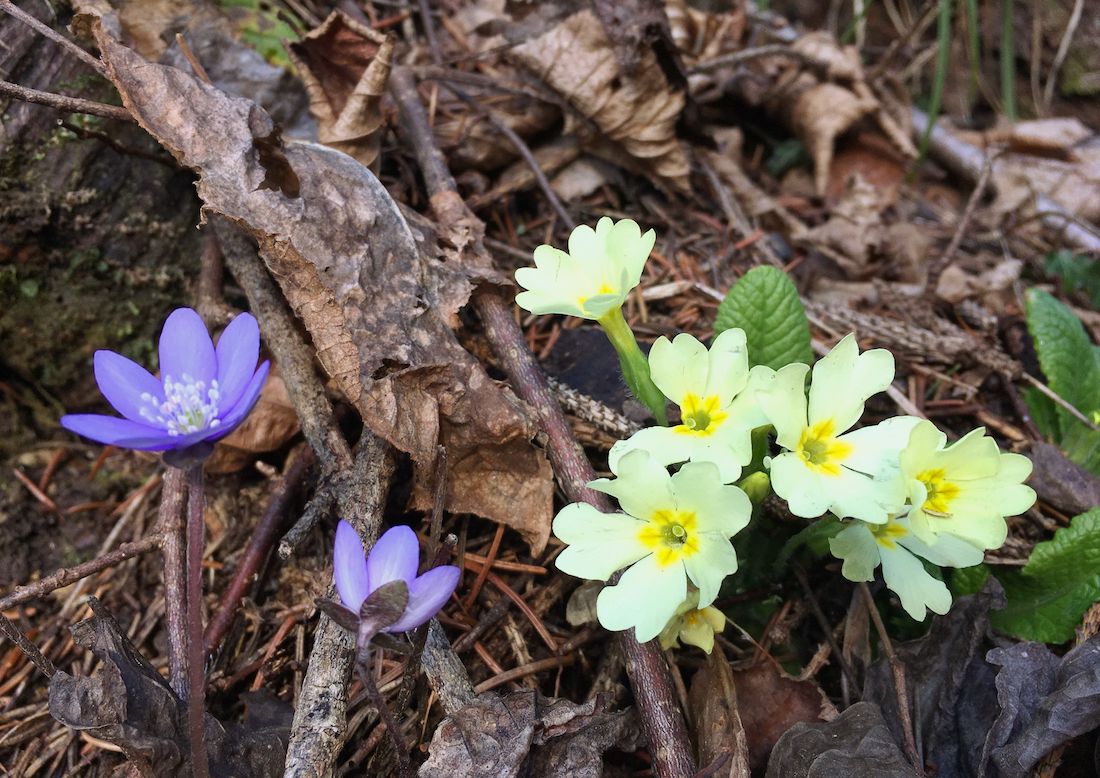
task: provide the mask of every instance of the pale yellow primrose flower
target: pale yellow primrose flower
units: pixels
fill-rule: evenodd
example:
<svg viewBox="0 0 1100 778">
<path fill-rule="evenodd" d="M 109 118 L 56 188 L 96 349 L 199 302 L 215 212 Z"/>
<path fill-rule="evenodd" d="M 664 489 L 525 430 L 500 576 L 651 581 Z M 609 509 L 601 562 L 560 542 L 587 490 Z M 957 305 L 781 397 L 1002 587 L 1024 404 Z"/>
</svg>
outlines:
<svg viewBox="0 0 1100 778">
<path fill-rule="evenodd" d="M 671 427 L 649 427 L 614 445 L 608 455 L 611 472 L 618 472 L 620 459 L 632 450 L 644 449 L 663 465 L 688 461 L 715 463 L 723 483 L 731 483 L 739 477 L 742 467 L 752 460 L 751 430 L 768 422 L 755 399 L 755 390 L 773 380 L 775 372 L 763 365 L 749 370 L 745 333 L 735 327 L 719 334 L 710 349 L 690 334 L 681 334 L 671 341 L 662 336 L 654 343 L 649 356 L 650 376 L 662 393 L 681 408 L 681 424 Z"/>
<path fill-rule="evenodd" d="M 713 649 L 716 634 L 721 632 L 725 629 L 726 618 L 722 612 L 713 606 L 709 606 L 699 609 L 698 604 L 698 591 L 692 590 L 659 636 L 659 640 L 663 650 L 678 647 L 680 641 L 686 644 L 696 646 L 709 654 Z"/>
<path fill-rule="evenodd" d="M 829 541 L 833 555 L 843 560 L 842 574 L 851 581 L 872 581 L 876 567 L 881 563 L 885 585 L 897 594 L 904 609 L 916 620 L 924 620 L 927 610 L 943 615 L 951 608 L 951 595 L 945 584 L 928 573 L 917 556 L 942 567 L 968 567 L 980 563 L 984 556 L 983 551 L 965 540 L 946 533 L 940 535 L 935 545 L 929 546 L 916 537 L 908 518 L 892 517 L 883 524 L 872 524 L 856 521 Z"/>
<path fill-rule="evenodd" d="M 642 643 L 659 635 L 687 596 L 688 580 L 699 589 L 699 605 L 706 608 L 715 598 L 724 578 L 737 570 L 737 557 L 729 538 L 746 526 L 752 513 L 749 499 L 738 487 L 721 484 L 716 466 L 710 463 L 688 463 L 671 477 L 666 468 L 641 449 L 622 456 L 618 478 L 593 480 L 589 487 L 616 497 L 625 513 L 604 514 L 586 503 L 572 503 L 561 510 L 553 521 L 553 533 L 569 546 L 556 558 L 557 568 L 573 576 L 606 581 L 616 571 L 629 566 L 616 585 L 605 587 L 597 597 L 597 615 L 601 624 L 609 630 L 636 629 L 636 638 Z"/>
<path fill-rule="evenodd" d="M 1026 456 L 1000 452 L 995 442 L 985 434 L 984 428 L 975 429 L 950 446 L 946 446 L 947 436 L 928 421 L 922 421 L 912 431 L 908 445 L 900 454 L 900 467 L 912 506 L 908 516 L 914 534 L 927 544 L 934 544 L 941 533 L 949 533 L 984 549 L 1000 548 L 1007 536 L 1006 516 L 1017 515 L 1029 509 L 1036 500 L 1036 493 L 1023 483 L 1031 473 L 1032 463 Z"/>
<path fill-rule="evenodd" d="M 907 444 L 910 431 L 919 419 L 911 417 L 898 417 L 844 434 L 861 417 L 866 399 L 888 387 L 894 375 L 893 354 L 880 348 L 860 354 L 854 336 L 849 333 L 814 366 L 808 400 L 804 388 L 807 366 L 798 362 L 779 369 L 769 387 L 755 393 L 758 402 L 777 432 L 777 444 L 787 450 L 770 460 L 770 476 L 774 491 L 787 501 L 792 514 L 810 519 L 831 511 L 841 518 L 852 517 L 883 524 L 889 514 L 898 512 L 904 502 L 903 484 L 896 476 L 898 452 Z"/>
<path fill-rule="evenodd" d="M 655 233 L 651 229 L 643 235 L 637 223 L 629 219 L 613 222 L 607 216 L 598 221 L 595 230 L 586 225 L 577 226 L 570 235 L 567 253 L 548 245 L 541 245 L 534 250 L 535 268 L 525 267 L 516 271 L 516 282 L 526 290 L 517 295 L 516 301 L 519 306 L 535 314 L 557 313 L 595 320 L 620 307 L 632 289 L 638 285 L 646 261 L 655 243 Z"/>
</svg>

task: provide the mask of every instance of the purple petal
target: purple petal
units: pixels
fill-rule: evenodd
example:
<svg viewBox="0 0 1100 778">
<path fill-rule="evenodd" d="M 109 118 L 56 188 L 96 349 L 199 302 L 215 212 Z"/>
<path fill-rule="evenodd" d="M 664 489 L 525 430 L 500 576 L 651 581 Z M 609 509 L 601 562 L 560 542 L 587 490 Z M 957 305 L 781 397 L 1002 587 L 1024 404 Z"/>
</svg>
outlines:
<svg viewBox="0 0 1100 778">
<path fill-rule="evenodd" d="M 217 364 L 214 346 L 205 325 L 197 312 L 189 308 L 180 308 L 172 312 L 165 322 L 159 342 L 160 374 L 162 382 L 168 378 L 178 382 L 186 375 L 195 381 L 203 381 L 208 388 L 217 375 Z"/>
<path fill-rule="evenodd" d="M 342 519 L 338 524 L 334 552 L 334 577 L 337 590 L 344 605 L 353 611 L 358 615 L 360 607 L 370 592 L 368 581 L 366 559 L 361 540 L 352 526 Z"/>
<path fill-rule="evenodd" d="M 216 346 L 217 374 L 220 394 L 219 405 L 223 408 L 232 408 L 238 401 L 254 373 L 258 359 L 260 336 L 257 320 L 250 314 L 244 313 L 235 318 L 226 328 L 221 335 Z"/>
<path fill-rule="evenodd" d="M 143 409 L 154 410 L 152 404 L 163 402 L 163 389 L 161 383 L 144 368 L 124 356 L 108 350 L 98 350 L 94 356 L 94 370 L 97 383 L 103 395 L 116 410 L 129 420 L 145 425 L 152 425 L 151 421 L 142 417 L 141 413 Z M 150 395 L 153 399 L 152 403 L 141 399 L 143 394 Z"/>
<path fill-rule="evenodd" d="M 460 577 L 460 569 L 455 566 L 440 566 L 427 571 L 409 584 L 409 600 L 404 616 L 385 630 L 393 633 L 407 631 L 423 624 L 436 614 L 442 608 L 456 588 Z"/>
<path fill-rule="evenodd" d="M 166 431 L 125 419 L 97 414 L 64 415 L 59 422 L 65 429 L 104 444 L 146 451 L 160 451 L 176 447 L 176 442 L 180 439 L 169 436 Z"/>
<path fill-rule="evenodd" d="M 266 360 L 259 368 L 243 391 L 237 404 L 226 412 L 221 412 L 218 426 L 206 430 L 203 437 L 209 440 L 217 440 L 227 435 L 245 419 L 255 405 L 259 398 L 270 369 L 270 363 Z"/>
<path fill-rule="evenodd" d="M 371 592 L 386 583 L 400 579 L 411 585 L 417 574 L 419 555 L 419 543 L 414 531 L 406 526 L 394 526 L 385 532 L 371 549 L 367 561 L 367 567 Z"/>
</svg>

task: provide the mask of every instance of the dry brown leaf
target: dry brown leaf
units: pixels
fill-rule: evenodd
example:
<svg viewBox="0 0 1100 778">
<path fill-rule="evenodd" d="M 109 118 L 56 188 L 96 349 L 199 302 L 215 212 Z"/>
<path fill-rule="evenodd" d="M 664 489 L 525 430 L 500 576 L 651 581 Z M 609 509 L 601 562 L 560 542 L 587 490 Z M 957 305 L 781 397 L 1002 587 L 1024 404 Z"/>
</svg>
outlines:
<svg viewBox="0 0 1100 778">
<path fill-rule="evenodd" d="M 446 110 L 440 113 L 432 128 L 437 144 L 446 152 L 449 165 L 455 170 L 495 171 L 519 158 L 518 152 L 489 121 L 478 117 L 460 100 L 443 104 Z M 527 139 L 547 130 L 560 121 L 561 113 L 558 107 L 526 95 L 506 94 L 484 90 L 476 86 L 462 86 L 463 90 L 480 104 L 492 110 L 495 116 L 521 137 Z M 441 90 L 440 96 L 448 94 Z"/>
<path fill-rule="evenodd" d="M 226 437 L 218 441 L 214 452 L 204 465 L 208 473 L 232 473 L 247 467 L 257 454 L 279 449 L 299 432 L 299 421 L 277 368 L 274 364 L 258 401 L 244 422 Z"/>
<path fill-rule="evenodd" d="M 337 9 L 321 25 L 287 48 L 310 97 L 310 111 L 318 122 L 318 137 L 321 142 L 348 154 L 366 166 L 372 165 L 379 155 L 383 118 L 381 104 L 390 70 L 394 41 L 392 37 L 358 23 Z"/>
<path fill-rule="evenodd" d="M 693 677 L 688 699 L 688 703 L 697 737 L 699 764 L 705 768 L 728 753 L 728 759 L 715 775 L 724 778 L 749 778 L 749 747 L 741 713 L 743 708 L 757 703 L 741 697 L 728 662 L 722 654 L 720 647 L 716 645 L 707 662 Z M 745 699 L 744 705 L 740 704 L 740 699 Z"/>
<path fill-rule="evenodd" d="M 632 76 L 624 73 L 616 56 L 615 47 L 592 11 L 582 10 L 566 18 L 550 30 L 515 47 L 510 56 L 562 95 L 582 114 L 593 122 L 604 136 L 624 151 L 636 170 L 652 175 L 680 190 L 688 191 L 690 166 L 686 149 L 676 136 L 675 125 L 685 105 L 685 97 L 682 91 L 670 85 L 651 50 L 640 52 L 637 68 Z"/>
<path fill-rule="evenodd" d="M 538 428 L 527 408 L 507 388 L 489 378 L 481 364 L 461 347 L 449 325 L 470 293 L 472 280 L 492 275 L 492 268 L 471 266 L 461 248 L 448 252 L 448 263 L 422 252 L 410 227 L 382 185 L 366 168 L 340 152 L 312 143 L 283 143 L 268 114 L 250 101 L 228 95 L 179 70 L 147 62 L 93 23 L 92 27 L 112 80 L 135 119 L 182 163 L 200 174 L 196 186 L 205 208 L 225 215 L 256 238 L 263 258 L 311 336 L 320 361 L 372 431 L 411 455 L 420 473 L 430 473 L 439 443 L 447 448 L 450 467 L 448 509 L 475 513 L 517 528 L 538 555 L 549 537 L 553 484 L 546 456 L 530 443 Z M 445 236 L 453 247 L 462 235 Z"/>
<path fill-rule="evenodd" d="M 1065 117 L 1016 122 L 1007 128 L 998 128 L 985 133 L 986 146 L 993 145 L 1007 144 L 1011 150 L 1026 153 L 1037 153 L 1055 154 L 1069 159 L 1073 154 L 1074 147 L 1091 138 L 1095 133 L 1077 118 Z"/>
<path fill-rule="evenodd" d="M 967 272 L 957 264 L 953 264 L 944 269 L 937 283 L 936 295 L 944 301 L 955 304 L 972 297 L 987 298 L 992 294 L 1011 289 L 1020 276 L 1024 266 L 1022 261 L 1017 259 L 998 260 L 993 267 L 980 273 Z M 1001 305 L 993 305 L 994 309 L 1000 309 Z"/>
<path fill-rule="evenodd" d="M 799 722 L 820 722 L 834 717 L 837 713 L 818 684 L 811 680 L 798 680 L 786 675 L 769 662 L 762 662 L 750 668 L 734 672 L 733 676 L 739 698 L 745 701 L 741 710 L 741 717 L 748 743 L 750 763 L 754 770 L 766 765 L 772 749 L 783 733 Z"/>
</svg>

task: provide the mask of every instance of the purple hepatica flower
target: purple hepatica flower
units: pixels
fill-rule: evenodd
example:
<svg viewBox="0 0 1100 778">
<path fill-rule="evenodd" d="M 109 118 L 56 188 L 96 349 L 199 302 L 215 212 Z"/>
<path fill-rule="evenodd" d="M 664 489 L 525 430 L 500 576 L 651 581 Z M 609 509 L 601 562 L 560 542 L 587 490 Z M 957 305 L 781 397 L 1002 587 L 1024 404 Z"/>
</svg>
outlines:
<svg viewBox="0 0 1100 778">
<path fill-rule="evenodd" d="M 237 316 L 224 331 L 215 347 L 201 318 L 193 309 L 181 308 L 172 312 L 165 322 L 159 343 L 161 376 L 159 380 L 141 366 L 115 352 L 98 350 L 93 357 L 96 381 L 105 398 L 124 418 L 94 414 L 65 415 L 61 420 L 62 427 L 103 444 L 148 451 L 164 451 L 167 463 L 183 467 L 203 459 L 213 450 L 213 442 L 227 435 L 244 420 L 258 399 L 269 370 L 268 361 L 256 368 L 259 350 L 259 329 L 255 318 L 247 313 Z"/>
<path fill-rule="evenodd" d="M 359 536 L 350 524 L 340 520 L 337 530 L 334 557 L 334 576 L 337 589 L 343 604 L 357 615 L 365 599 L 380 586 L 400 579 L 406 583 L 408 590 L 408 603 L 404 613 L 396 622 L 384 628 L 385 632 L 394 633 L 408 631 L 425 623 L 441 609 L 456 588 L 460 575 L 459 568 L 450 565 L 436 567 L 418 576 L 419 542 L 413 530 L 406 526 L 395 526 L 386 531 L 372 547 L 369 556 L 365 556 Z"/>
</svg>

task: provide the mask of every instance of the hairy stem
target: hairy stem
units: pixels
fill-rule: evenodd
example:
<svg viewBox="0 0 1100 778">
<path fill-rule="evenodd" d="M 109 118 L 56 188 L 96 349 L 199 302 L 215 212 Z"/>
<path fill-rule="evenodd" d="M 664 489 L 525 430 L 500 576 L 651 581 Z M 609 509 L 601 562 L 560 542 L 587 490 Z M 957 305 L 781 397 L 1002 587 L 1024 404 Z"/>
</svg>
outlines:
<svg viewBox="0 0 1100 778">
<path fill-rule="evenodd" d="M 185 472 L 179 468 L 168 466 L 164 474 L 156 528 L 164 535 L 161 543 L 165 605 L 165 625 L 167 636 L 169 675 L 170 686 L 181 699 L 186 700 L 188 696 L 186 596 L 186 572 L 183 548 L 183 518 L 187 497 Z"/>
<path fill-rule="evenodd" d="M 666 406 L 667 402 L 663 394 L 656 386 L 652 380 L 647 358 L 638 345 L 632 330 L 625 320 L 621 308 L 616 308 L 599 319 L 599 323 L 619 356 L 621 370 L 632 394 L 651 411 L 660 425 L 667 426 Z"/>
<path fill-rule="evenodd" d="M 188 493 L 187 546 L 186 554 L 187 564 L 188 682 L 188 727 L 192 773 L 195 778 L 209 778 L 209 768 L 204 736 L 205 696 L 205 659 L 202 616 L 203 602 L 202 562 L 204 547 L 204 496 L 202 463 L 191 466 L 187 471 Z"/>
<path fill-rule="evenodd" d="M 407 748 L 398 725 L 389 708 L 370 671 L 370 656 L 369 647 L 362 647 L 357 651 L 356 664 L 361 679 L 368 696 L 378 712 L 380 721 L 386 729 L 386 733 L 389 738 L 397 758 L 397 775 L 401 778 L 409 778 L 409 757 Z"/>
</svg>

